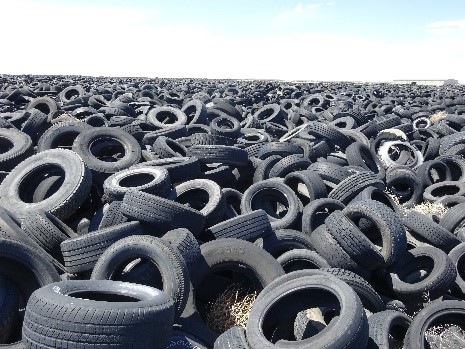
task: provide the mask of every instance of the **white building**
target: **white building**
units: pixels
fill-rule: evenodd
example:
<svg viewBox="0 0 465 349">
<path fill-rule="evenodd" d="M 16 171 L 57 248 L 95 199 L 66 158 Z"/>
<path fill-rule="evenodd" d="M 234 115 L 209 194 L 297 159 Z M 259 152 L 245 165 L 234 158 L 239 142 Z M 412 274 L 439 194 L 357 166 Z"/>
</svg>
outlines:
<svg viewBox="0 0 465 349">
<path fill-rule="evenodd" d="M 452 85 L 456 85 L 458 84 L 458 80 L 451 79 L 447 79 L 445 80 L 394 80 L 393 84 L 403 84 L 416 85 L 437 86 Z"/>
</svg>

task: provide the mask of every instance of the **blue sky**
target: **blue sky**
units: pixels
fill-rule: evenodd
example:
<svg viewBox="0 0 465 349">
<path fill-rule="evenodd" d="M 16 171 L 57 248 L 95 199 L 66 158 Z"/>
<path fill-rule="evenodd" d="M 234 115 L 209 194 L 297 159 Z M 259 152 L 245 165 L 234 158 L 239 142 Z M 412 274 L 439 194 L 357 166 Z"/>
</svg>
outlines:
<svg viewBox="0 0 465 349">
<path fill-rule="evenodd" d="M 320 1 L 227 1 L 219 0 L 189 1 L 185 0 L 157 1 L 152 0 L 118 1 L 103 0 L 65 1 L 0 0 L 0 11 L 4 32 L 0 57 L 0 73 L 65 74 L 164 77 L 252 78 L 295 80 L 331 80 L 388 81 L 407 78 L 420 79 L 454 78 L 465 84 L 465 1 L 449 0 L 437 1 L 401 0 L 387 1 L 336 0 Z"/>
</svg>

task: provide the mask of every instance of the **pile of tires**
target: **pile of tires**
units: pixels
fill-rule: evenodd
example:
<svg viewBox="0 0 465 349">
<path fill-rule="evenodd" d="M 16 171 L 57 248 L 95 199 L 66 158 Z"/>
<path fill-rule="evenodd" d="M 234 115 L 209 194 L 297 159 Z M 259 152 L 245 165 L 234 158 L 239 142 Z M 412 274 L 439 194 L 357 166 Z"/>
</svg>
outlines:
<svg viewBox="0 0 465 349">
<path fill-rule="evenodd" d="M 268 81 L 230 81 L 179 79 L 99 78 L 68 76 L 0 76 L 0 347 L 11 348 L 341 348 L 429 348 L 428 336 L 432 330 L 452 327 L 465 338 L 465 89 L 461 86 L 429 87 L 339 83 L 298 84 Z M 258 292 L 245 327 L 233 327 L 221 334 L 206 326 L 207 306 L 232 285 L 238 283 Z M 442 212 L 424 208 L 441 206 Z"/>
</svg>

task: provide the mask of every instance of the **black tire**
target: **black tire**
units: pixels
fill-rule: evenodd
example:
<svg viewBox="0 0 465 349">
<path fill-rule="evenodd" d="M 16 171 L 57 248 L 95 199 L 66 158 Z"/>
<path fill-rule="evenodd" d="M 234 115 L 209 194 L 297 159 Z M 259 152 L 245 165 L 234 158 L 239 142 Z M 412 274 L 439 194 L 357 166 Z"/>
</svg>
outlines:
<svg viewBox="0 0 465 349">
<path fill-rule="evenodd" d="M 385 171 L 383 166 L 381 162 L 375 153 L 366 145 L 362 143 L 355 142 L 346 148 L 345 154 L 349 165 L 359 166 L 374 173 L 380 178 L 385 178 Z"/>
<path fill-rule="evenodd" d="M 57 102 L 53 99 L 49 97 L 39 97 L 32 100 L 31 100 L 29 104 L 27 105 L 26 110 L 32 109 L 36 109 L 41 111 L 42 112 L 47 115 L 53 115 L 53 113 L 57 111 L 58 107 Z"/>
<path fill-rule="evenodd" d="M 55 283 L 44 287 L 36 291 L 31 297 L 31 301 L 27 304 L 23 329 L 23 339 L 27 348 L 91 348 L 96 346 L 111 346 L 117 348 L 154 348 L 165 349 L 170 340 L 174 316 L 173 301 L 165 293 L 150 287 L 121 282 L 103 280 L 69 280 Z"/>
<path fill-rule="evenodd" d="M 133 235 L 142 235 L 143 232 L 139 222 L 129 222 L 101 229 L 75 238 L 65 240 L 61 244 L 61 248 L 65 265 L 66 271 L 70 273 L 80 273 L 91 270 L 99 258 L 110 245 L 123 238 Z"/>
<path fill-rule="evenodd" d="M 420 311 L 414 318 L 406 334 L 404 342 L 404 349 L 418 349 L 431 348 L 433 344 L 432 341 L 427 345 L 426 332 L 433 327 L 443 328 L 445 329 L 444 325 L 455 326 L 460 332 L 455 341 L 449 344 L 451 348 L 456 348 L 463 347 L 463 339 L 461 333 L 465 319 L 465 307 L 463 301 L 448 300 L 444 301 L 432 302 Z M 440 346 L 440 342 L 436 341 L 436 345 Z"/>
<path fill-rule="evenodd" d="M 182 111 L 173 107 L 166 106 L 162 107 L 156 107 L 150 110 L 147 114 L 147 122 L 151 124 L 156 127 L 161 128 L 173 127 L 174 126 L 183 125 L 187 123 L 187 118 L 186 114 Z"/>
<path fill-rule="evenodd" d="M 92 179 L 91 173 L 80 157 L 75 153 L 69 150 L 57 149 L 52 149 L 32 156 L 22 162 L 16 167 L 10 173 L 3 181 L 0 186 L 0 196 L 3 206 L 10 211 L 14 212 L 15 216 L 21 217 L 26 211 L 42 209 L 51 213 L 61 219 L 69 218 L 81 205 L 85 200 L 90 192 Z M 60 176 L 60 186 L 53 194 L 44 200 L 37 202 L 33 202 L 32 197 L 34 191 L 40 184 L 46 176 L 55 176 Z"/>
<path fill-rule="evenodd" d="M 202 255 L 191 274 L 191 278 L 192 284 L 197 292 L 197 297 L 205 298 L 216 297 L 225 289 L 218 289 L 218 293 L 210 292 L 204 292 L 202 291 L 211 288 L 219 288 L 213 282 L 211 276 L 216 273 L 224 271 L 233 271 L 243 278 L 247 278 L 249 283 L 253 284 L 254 288 L 261 290 L 278 277 L 284 275 L 284 271 L 277 261 L 269 254 L 259 247 L 247 241 L 229 238 L 225 239 L 220 239 L 205 243 L 200 246 Z M 234 282 L 232 279 L 225 287 Z M 208 301 L 212 299 L 203 299 L 203 301 Z"/>
<path fill-rule="evenodd" d="M 465 221 L 465 203 L 460 203 L 446 211 L 446 212 L 442 217 L 439 223 L 439 225 L 443 227 L 452 233 L 455 233 L 457 229 L 461 227 L 464 219 Z"/>
<path fill-rule="evenodd" d="M 255 170 L 253 178 L 253 183 L 257 183 L 263 180 L 269 179 L 270 178 L 269 174 L 274 165 L 282 159 L 282 157 L 278 155 L 271 155 L 259 163 Z"/>
<path fill-rule="evenodd" d="M 311 162 L 310 160 L 306 158 L 302 155 L 290 155 L 281 159 L 273 165 L 269 173 L 270 178 L 276 177 L 280 177 L 284 178 L 289 174 L 295 171 L 301 171 L 307 169 Z"/>
<path fill-rule="evenodd" d="M 346 206 L 338 200 L 325 198 L 321 198 L 312 201 L 304 207 L 302 217 L 302 232 L 310 236 L 314 230 L 323 224 L 328 215 L 337 210 L 341 210 Z"/>
<path fill-rule="evenodd" d="M 29 135 L 34 144 L 37 144 L 38 140 L 42 135 L 51 125 L 48 119 L 48 115 L 47 115 L 36 109 L 31 109 L 25 113 L 29 114 L 27 119 L 21 127 L 21 131 Z"/>
<path fill-rule="evenodd" d="M 160 235 L 165 233 L 170 230 L 178 228 L 186 228 L 192 232 L 197 237 L 203 229 L 206 217 L 200 212 L 196 210 L 179 203 L 153 195 L 134 190 L 130 190 L 125 194 L 121 208 L 122 213 L 130 219 L 137 220 L 151 227 L 154 235 Z"/>
<path fill-rule="evenodd" d="M 195 337 L 196 336 L 181 330 L 174 329 L 169 342 L 166 349 L 208 349 L 212 347 L 207 346 L 200 340 Z"/>
<path fill-rule="evenodd" d="M 171 139 L 167 137 L 161 136 L 154 141 L 152 148 L 152 150 L 160 159 L 174 157 L 182 157 L 186 156 L 187 151 L 186 147 Z"/>
<path fill-rule="evenodd" d="M 369 339 L 366 349 L 391 349 L 395 342 L 400 347 L 404 341 L 405 335 L 412 321 L 410 317 L 401 312 L 393 310 L 385 310 L 372 315 L 368 318 L 369 330 Z"/>
<path fill-rule="evenodd" d="M 367 279 L 370 277 L 370 273 L 355 262 L 344 250 L 333 237 L 329 232 L 325 224 L 323 224 L 314 230 L 310 236 L 310 240 L 316 252 L 322 256 L 330 265 L 330 267 L 347 269 Z"/>
<path fill-rule="evenodd" d="M 464 268 L 463 268 L 465 260 L 465 242 L 462 242 L 451 250 L 448 255 L 451 260 L 455 266 L 457 270 L 457 276 L 453 286 L 453 290 L 461 295 L 465 295 L 465 279 Z"/>
<path fill-rule="evenodd" d="M 453 181 L 445 181 L 436 183 L 426 187 L 423 193 L 423 198 L 428 201 L 435 202 L 448 195 L 452 195 L 465 196 L 465 182 Z"/>
<path fill-rule="evenodd" d="M 213 119 L 210 124 L 211 133 L 215 135 L 225 136 L 231 138 L 237 138 L 240 134 L 241 125 L 237 119 L 233 117 L 229 116 L 221 116 Z"/>
<path fill-rule="evenodd" d="M 325 224 L 328 231 L 346 253 L 359 265 L 368 270 L 373 270 L 381 268 L 384 263 L 384 259 L 382 255 L 375 244 L 370 241 L 360 230 L 355 224 L 340 211 L 333 211 L 325 220 Z"/>
<path fill-rule="evenodd" d="M 199 211 L 206 217 L 206 221 L 205 225 L 208 227 L 215 224 L 224 216 L 225 204 L 221 188 L 216 182 L 206 179 L 192 179 L 194 180 L 187 181 L 175 186 L 174 190 L 176 195 L 175 201 L 182 204 Z"/>
<path fill-rule="evenodd" d="M 241 214 L 240 213 L 240 203 L 242 199 L 242 193 L 237 190 L 230 188 L 223 188 L 222 191 L 222 195 L 225 202 L 225 210 L 224 219 L 228 219 L 236 217 Z"/>
<path fill-rule="evenodd" d="M 197 99 L 194 99 L 182 106 L 181 111 L 184 112 L 187 118 L 187 124 L 202 124 L 206 122 L 207 109 L 202 101 Z"/>
<path fill-rule="evenodd" d="M 241 327 L 234 326 L 220 335 L 215 342 L 213 349 L 249 349 L 251 348 L 248 342 L 246 335 L 245 329 Z"/>
<path fill-rule="evenodd" d="M 368 338 L 368 325 L 361 301 L 350 287 L 339 279 L 330 275 L 313 275 L 315 276 L 302 277 L 282 283 L 263 292 L 263 296 L 257 298 L 252 308 L 247 325 L 247 337 L 252 348 L 256 349 L 275 348 L 286 348 L 290 335 L 293 335 L 293 323 L 292 318 L 296 316 L 298 312 L 310 308 L 324 306 L 337 309 L 339 316 L 325 329 L 318 335 L 298 341 L 292 342 L 292 348 L 307 348 L 311 347 L 326 348 L 365 348 Z M 274 331 L 280 327 L 288 327 L 279 331 L 281 335 L 277 339 Z M 309 296 L 313 293 L 319 296 Z M 271 337 L 275 337 L 271 343 Z M 283 340 L 282 345 L 279 340 Z"/>
<path fill-rule="evenodd" d="M 55 268 L 48 258 L 40 250 L 22 242 L 0 237 L 0 257 L 3 261 L 0 265 L 0 274 L 7 278 L 16 285 L 20 292 L 23 302 L 26 303 L 34 290 L 53 282 L 59 281 L 60 277 Z"/>
<path fill-rule="evenodd" d="M 447 254 L 438 248 L 432 247 L 418 247 L 405 252 L 399 257 L 395 264 L 388 269 L 389 273 L 386 281 L 388 286 L 400 300 L 416 302 L 423 302 L 436 299 L 446 293 L 455 281 L 457 274 L 455 266 Z"/>
<path fill-rule="evenodd" d="M 283 268 L 286 273 L 306 269 L 314 269 L 329 268 L 330 266 L 327 261 L 316 252 L 306 249 L 294 249 L 284 253 L 277 258 L 277 260 Z"/>
<path fill-rule="evenodd" d="M 317 173 L 313 171 L 307 170 L 302 171 L 297 171 L 290 173 L 286 175 L 284 180 L 284 184 L 288 185 L 294 192 L 300 200 L 304 206 L 317 199 L 324 198 L 327 196 L 327 192 L 325 183 Z"/>
<path fill-rule="evenodd" d="M 0 313 L 0 347 L 5 346 L 1 344 L 8 343 L 8 342 L 17 328 L 20 317 L 19 311 L 21 303 L 21 297 L 18 289 L 10 280 L 0 275 L 0 307 L 2 310 Z"/>
<path fill-rule="evenodd" d="M 385 205 L 391 209 L 398 214 L 402 213 L 399 206 L 393 199 L 393 198 L 384 191 L 379 189 L 375 187 L 368 187 L 358 194 L 351 202 L 354 202 L 364 200 L 371 200 L 379 202 Z"/>
<path fill-rule="evenodd" d="M 114 280 L 118 277 L 118 273 L 128 263 L 136 259 L 140 258 L 151 262 L 153 267 L 157 269 L 161 278 L 161 283 L 155 286 L 164 292 L 173 299 L 175 310 L 175 318 L 178 318 L 182 313 L 186 305 L 190 284 L 189 279 L 189 275 L 185 261 L 179 252 L 168 242 L 152 236 L 140 235 L 142 236 L 131 236 L 118 240 L 106 249 L 104 253 L 100 256 L 92 271 L 91 279 L 98 280 Z"/>
<path fill-rule="evenodd" d="M 365 189 L 372 186 L 382 190 L 384 189 L 384 184 L 377 176 L 370 172 L 361 172 L 352 175 L 348 177 L 342 181 L 329 193 L 328 198 L 334 199 L 338 200 L 344 204 L 348 204 L 352 199 Z"/>
<path fill-rule="evenodd" d="M 372 313 L 376 313 L 387 309 L 382 299 L 369 282 L 362 277 L 348 270 L 337 268 L 323 268 L 320 272 L 325 272 L 337 277 L 348 284 L 357 294 L 362 302 L 364 308 Z"/>
<path fill-rule="evenodd" d="M 261 238 L 257 239 L 254 243 L 262 248 L 276 258 L 288 251 L 295 249 L 303 249 L 314 250 L 313 246 L 308 236 L 299 231 L 290 229 L 277 229 L 273 233 Z"/>
<path fill-rule="evenodd" d="M 29 135 L 20 131 L 14 129 L 0 128 L 0 166 L 3 171 L 10 171 L 22 161 L 27 158 L 33 154 L 33 144 L 31 139 Z"/>
<path fill-rule="evenodd" d="M 104 181 L 103 188 L 106 201 L 110 202 L 123 200 L 123 198 L 127 191 L 132 190 L 136 190 L 159 196 L 164 198 L 168 197 L 172 189 L 169 174 L 166 169 L 152 166 L 140 166 L 123 170 L 113 174 Z"/>
<path fill-rule="evenodd" d="M 438 182 L 449 181 L 451 180 L 451 172 L 447 165 L 442 162 L 438 160 L 430 160 L 426 161 L 417 168 L 416 167 L 415 171 L 422 182 L 424 187 L 427 187 Z"/>
<path fill-rule="evenodd" d="M 184 228 L 169 230 L 165 235 L 163 235 L 162 239 L 168 242 L 181 254 L 185 261 L 188 269 L 191 271 L 199 259 L 201 255 L 200 247 L 198 242 L 190 231 Z"/>
<path fill-rule="evenodd" d="M 247 164 L 248 159 L 248 155 L 245 150 L 230 146 L 215 145 L 211 146 L 205 145 L 197 145 L 190 147 L 187 151 L 187 156 L 193 156 L 198 158 L 200 162 L 205 163 L 220 163 L 230 165 L 243 166 Z"/>
<path fill-rule="evenodd" d="M 108 227 L 125 223 L 128 221 L 127 217 L 122 214 L 121 209 L 122 201 L 114 201 L 109 204 L 106 208 L 104 207 L 102 212 L 101 219 L 98 219 L 98 217 L 95 217 L 95 222 L 93 217 L 92 219 L 90 228 L 89 226 L 89 231 L 94 231 L 99 229 L 103 229 Z"/>
<path fill-rule="evenodd" d="M 427 242 L 432 245 L 439 248 L 448 253 L 456 246 L 462 242 L 453 234 L 438 224 L 428 217 L 416 211 L 410 211 L 403 217 L 403 224 L 408 228 L 411 233 L 421 236 Z"/>
<path fill-rule="evenodd" d="M 49 128 L 43 133 L 38 142 L 37 147 L 37 152 L 41 152 L 46 150 L 58 148 L 66 148 L 71 149 L 74 141 L 79 134 L 86 130 L 92 129 L 92 126 L 86 123 L 77 121 L 71 121 L 67 122 L 61 122 L 54 125 Z"/>
<path fill-rule="evenodd" d="M 349 171 L 345 168 L 336 164 L 324 161 L 325 162 L 320 162 L 312 163 L 308 168 L 308 170 L 315 171 L 318 173 L 328 187 L 331 189 L 335 188 L 339 183 L 345 179 L 350 175 Z"/>
<path fill-rule="evenodd" d="M 183 182 L 192 179 L 198 178 L 201 174 L 201 167 L 198 158 L 194 157 L 171 157 L 173 158 L 159 159 L 150 161 L 139 164 L 132 167 L 133 168 L 149 166 L 164 167 L 168 172 L 170 177 L 171 183 L 175 184 Z"/>
<path fill-rule="evenodd" d="M 140 161 L 141 157 L 141 147 L 134 137 L 118 128 L 99 127 L 83 131 L 76 138 L 73 143 L 72 149 L 81 156 L 89 168 L 97 172 L 108 173 L 115 173 L 134 165 Z M 122 153 L 124 155 L 120 158 L 114 158 Z"/>
<path fill-rule="evenodd" d="M 410 169 L 403 167 L 396 167 L 389 169 L 386 173 L 386 187 L 388 191 L 397 196 L 401 205 L 407 208 L 411 208 L 422 200 L 423 190 L 423 186 L 419 177 Z"/>
<path fill-rule="evenodd" d="M 285 157 L 291 155 L 298 155 L 303 153 L 302 148 L 297 145 L 291 143 L 285 142 L 269 142 L 262 145 L 256 156 L 260 159 L 264 160 L 271 156 L 276 156 Z"/>
<path fill-rule="evenodd" d="M 229 219 L 208 228 L 202 235 L 210 240 L 214 239 L 231 238 L 244 240 L 252 242 L 260 238 L 267 236 L 273 232 L 268 216 L 264 210 L 257 210 L 249 213 L 240 215 L 236 217 Z"/>
<path fill-rule="evenodd" d="M 287 228 L 291 228 L 296 224 L 300 218 L 302 210 L 302 204 L 292 189 L 277 179 L 269 179 L 251 185 L 243 194 L 241 204 L 241 210 L 242 214 L 249 213 L 256 210 L 261 209 L 267 212 L 273 229 Z M 278 212 L 279 209 L 278 204 L 287 208 L 287 212 L 281 217 Z"/>
<path fill-rule="evenodd" d="M 405 229 L 401 220 L 395 212 L 385 205 L 379 202 L 370 200 L 358 201 L 347 206 L 342 211 L 345 216 L 353 222 L 359 222 L 362 218 L 372 223 L 370 234 L 368 237 L 374 245 L 381 247 L 380 252 L 384 260 L 384 267 L 392 265 L 402 253 L 406 251 L 407 246 Z M 376 229 L 377 233 L 373 234 Z"/>
<path fill-rule="evenodd" d="M 28 212 L 22 219 L 21 222 L 21 228 L 26 234 L 55 259 L 62 260 L 60 245 L 66 239 L 78 236 L 75 232 L 60 220 L 48 212 L 41 210 Z"/>
</svg>

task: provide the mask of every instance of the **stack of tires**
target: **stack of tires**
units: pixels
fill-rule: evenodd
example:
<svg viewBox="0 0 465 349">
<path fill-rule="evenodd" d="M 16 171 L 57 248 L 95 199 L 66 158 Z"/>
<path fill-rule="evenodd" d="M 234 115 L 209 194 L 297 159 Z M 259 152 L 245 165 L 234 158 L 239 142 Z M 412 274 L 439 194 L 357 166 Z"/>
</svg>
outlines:
<svg viewBox="0 0 465 349">
<path fill-rule="evenodd" d="M 11 348 L 346 348 L 428 348 L 430 331 L 454 328 L 455 348 L 465 344 L 465 90 L 460 86 L 433 89 L 428 87 L 339 83 L 329 84 L 290 84 L 270 81 L 236 82 L 219 80 L 4 76 L 0 77 L 0 347 Z M 210 304 L 235 283 L 258 293 L 245 325 L 218 334 L 205 324 Z"/>
</svg>

